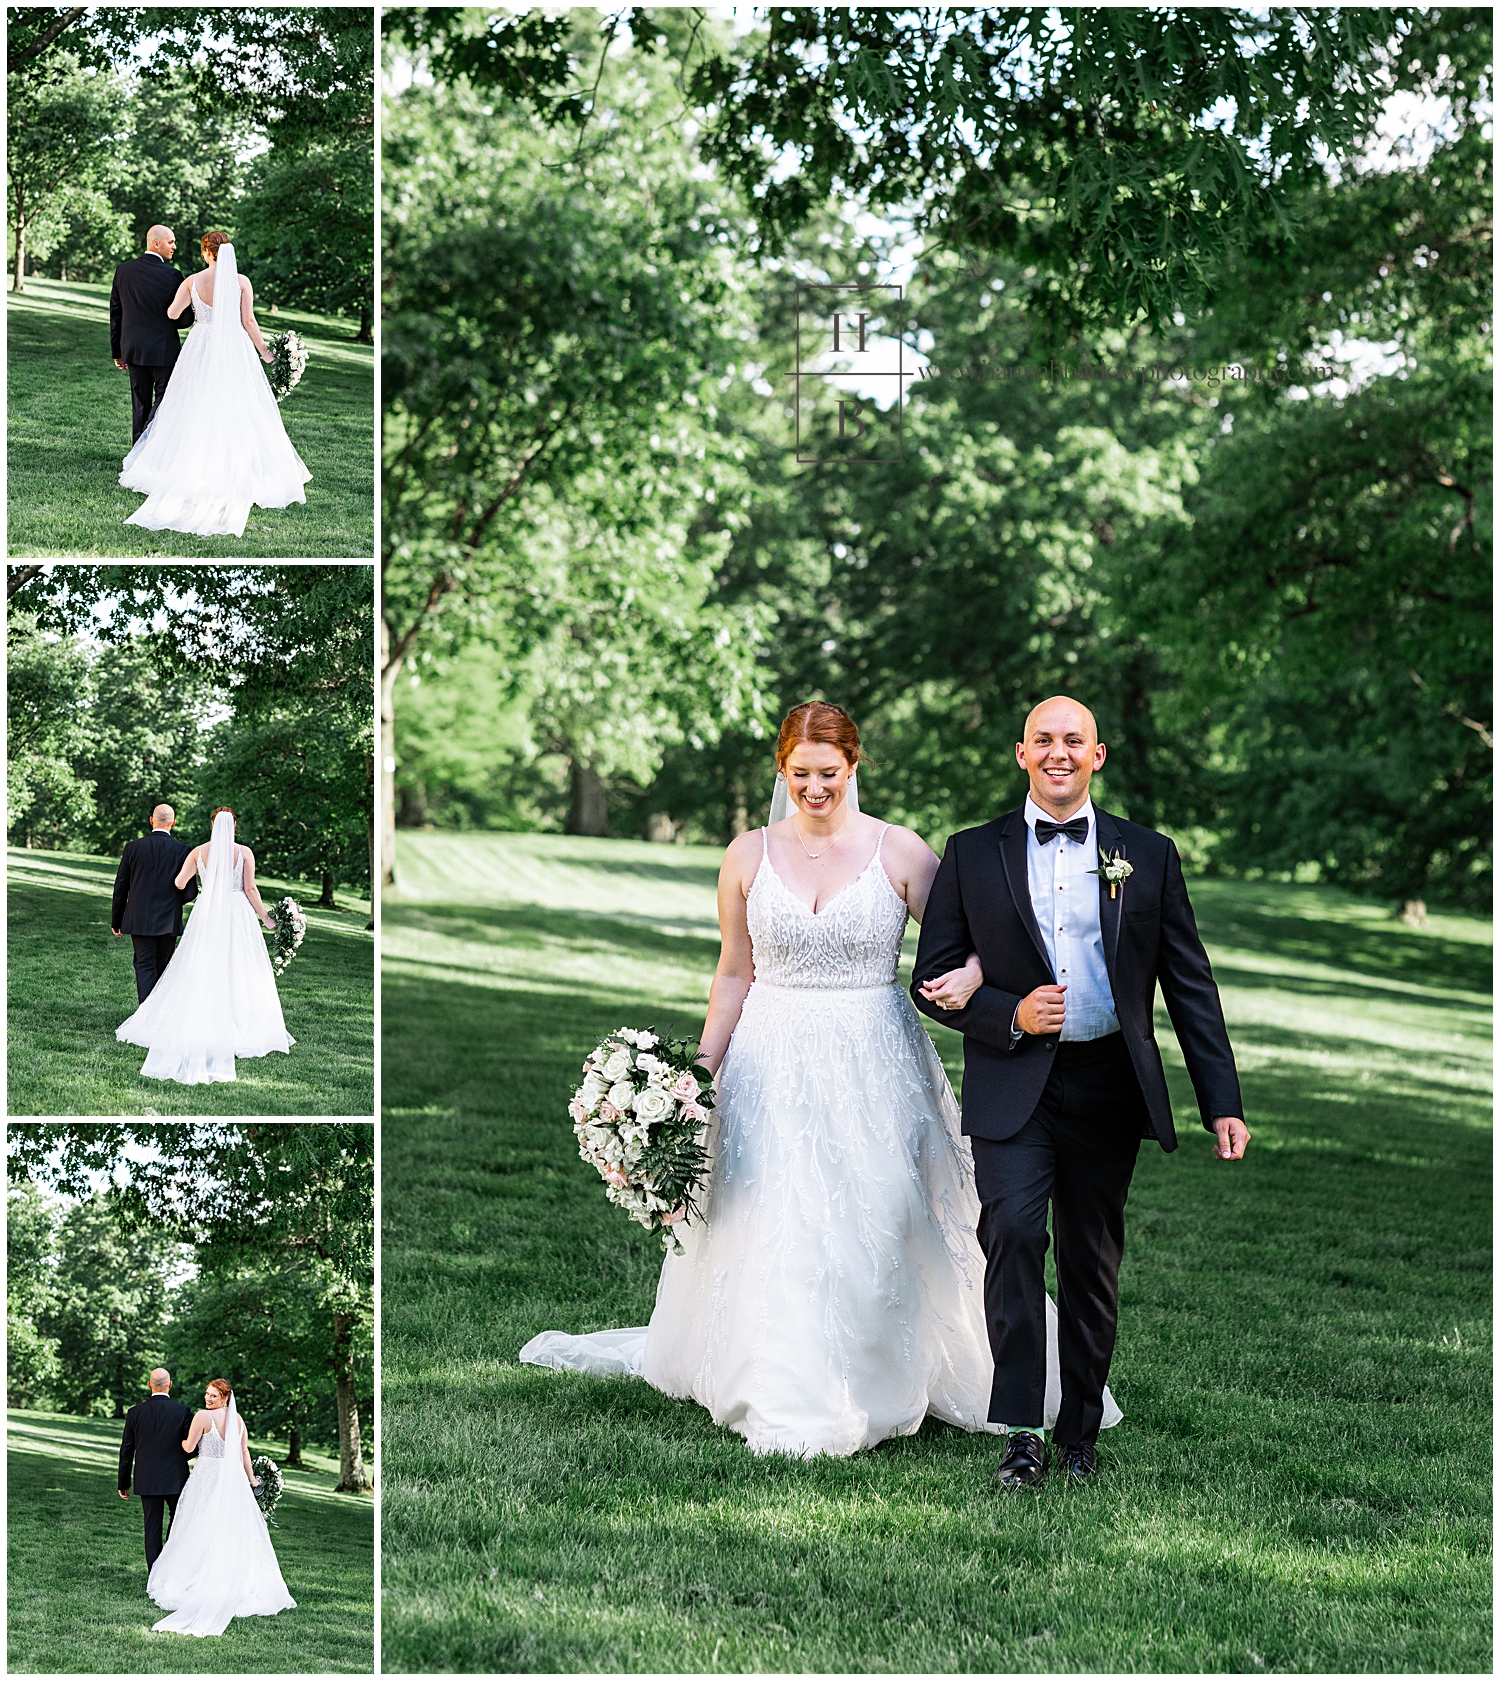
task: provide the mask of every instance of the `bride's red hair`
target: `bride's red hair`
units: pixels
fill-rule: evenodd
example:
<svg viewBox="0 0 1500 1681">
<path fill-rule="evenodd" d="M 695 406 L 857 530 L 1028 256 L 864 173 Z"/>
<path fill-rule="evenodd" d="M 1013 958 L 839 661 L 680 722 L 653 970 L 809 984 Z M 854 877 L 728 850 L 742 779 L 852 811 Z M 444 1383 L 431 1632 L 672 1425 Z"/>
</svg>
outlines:
<svg viewBox="0 0 1500 1681">
<path fill-rule="evenodd" d="M 227 1405 L 233 1393 L 231 1387 L 226 1380 L 214 1378 L 206 1387 L 220 1393 L 223 1405 Z"/>
<path fill-rule="evenodd" d="M 845 710 L 833 703 L 814 701 L 801 704 L 788 713 L 781 725 L 776 744 L 777 768 L 784 771 L 787 758 L 798 745 L 809 742 L 829 745 L 838 749 L 852 767 L 856 767 L 866 759 L 861 750 L 858 728 Z"/>
<path fill-rule="evenodd" d="M 205 259 L 212 255 L 216 254 L 220 247 L 231 242 L 230 236 L 226 233 L 221 231 L 215 231 L 204 235 L 201 244 L 202 253 Z"/>
</svg>

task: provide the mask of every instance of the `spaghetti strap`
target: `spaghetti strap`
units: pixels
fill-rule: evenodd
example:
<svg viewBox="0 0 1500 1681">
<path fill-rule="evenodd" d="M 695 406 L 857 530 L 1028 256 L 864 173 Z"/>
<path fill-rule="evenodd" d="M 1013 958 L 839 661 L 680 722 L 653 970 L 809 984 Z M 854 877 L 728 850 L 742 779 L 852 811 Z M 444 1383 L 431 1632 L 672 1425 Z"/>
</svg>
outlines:
<svg viewBox="0 0 1500 1681">
<path fill-rule="evenodd" d="M 768 858 L 768 826 L 762 826 L 763 848 L 763 862 Z"/>
<path fill-rule="evenodd" d="M 878 860 L 880 858 L 884 837 L 890 826 L 888 822 L 883 824 L 877 842 L 877 846 L 874 858 Z"/>
</svg>

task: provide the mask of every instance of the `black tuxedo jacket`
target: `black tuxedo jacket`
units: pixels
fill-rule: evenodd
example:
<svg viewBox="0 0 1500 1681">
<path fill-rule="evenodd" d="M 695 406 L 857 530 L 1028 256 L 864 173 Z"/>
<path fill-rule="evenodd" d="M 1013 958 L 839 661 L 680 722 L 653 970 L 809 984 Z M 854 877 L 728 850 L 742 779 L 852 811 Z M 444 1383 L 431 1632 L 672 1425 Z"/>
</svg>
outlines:
<svg viewBox="0 0 1500 1681">
<path fill-rule="evenodd" d="M 180 351 L 179 323 L 169 319 L 166 312 L 184 278 L 179 270 L 153 254 L 147 253 L 119 265 L 114 274 L 110 301 L 111 357 L 132 366 L 169 367 L 174 365 Z"/>
<path fill-rule="evenodd" d="M 143 1496 L 176 1496 L 188 1481 L 188 1457 L 181 1445 L 192 1423 L 192 1409 L 165 1396 L 153 1396 L 130 1409 L 126 1415 L 119 1460 L 119 1489 L 130 1491 L 133 1461 L 136 1492 Z"/>
<path fill-rule="evenodd" d="M 1022 1035 L 1013 1051 L 1011 1027 L 1017 1006 L 1036 987 L 1056 983 L 1029 894 L 1024 813 L 1019 808 L 998 820 L 951 836 L 927 901 L 911 991 L 917 1009 L 966 1035 L 961 1117 L 965 1134 L 1001 1141 L 1018 1132 L 1032 1115 L 1050 1073 L 1057 1036 Z M 1177 850 L 1169 837 L 1112 816 L 1095 806 L 1097 845 L 1121 853 L 1134 867 L 1115 899 L 1099 878 L 1101 931 L 1115 1010 L 1150 1116 L 1150 1131 L 1167 1151 L 1177 1147 L 1169 1094 L 1154 1030 L 1154 999 L 1158 982 L 1184 1056 L 1206 1129 L 1217 1116 L 1244 1117 L 1237 1074 L 1217 990 L 1189 903 Z M 963 965 L 972 951 L 979 955 L 986 981 L 962 1011 L 946 1011 L 921 996 L 919 982 Z"/>
<path fill-rule="evenodd" d="M 111 927 L 133 935 L 152 936 L 181 935 L 183 928 L 182 907 L 196 896 L 199 887 L 195 876 L 183 890 L 176 889 L 175 880 L 191 850 L 164 831 L 153 831 L 128 843 L 123 852 L 114 886 Z"/>
</svg>

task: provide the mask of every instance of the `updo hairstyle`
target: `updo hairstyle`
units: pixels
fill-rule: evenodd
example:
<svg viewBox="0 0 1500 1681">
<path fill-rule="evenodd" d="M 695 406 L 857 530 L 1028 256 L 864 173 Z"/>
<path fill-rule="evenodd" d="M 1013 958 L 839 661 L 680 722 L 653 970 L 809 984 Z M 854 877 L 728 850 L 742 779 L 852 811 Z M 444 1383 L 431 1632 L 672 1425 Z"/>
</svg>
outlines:
<svg viewBox="0 0 1500 1681">
<path fill-rule="evenodd" d="M 233 1392 L 228 1382 L 221 1378 L 214 1378 L 206 1387 L 219 1393 L 223 1405 L 227 1406 Z"/>
<path fill-rule="evenodd" d="M 211 825 L 221 812 L 228 812 L 234 821 L 234 826 L 237 832 L 237 816 L 230 807 L 226 806 L 215 807 L 211 814 L 210 821 Z"/>
<path fill-rule="evenodd" d="M 205 235 L 201 242 L 201 248 L 205 261 L 216 254 L 221 246 L 231 243 L 230 235 L 219 230 Z"/>
<path fill-rule="evenodd" d="M 784 719 L 777 738 L 776 759 L 778 769 L 784 773 L 787 760 L 794 749 L 804 743 L 826 744 L 838 748 L 853 769 L 868 761 L 861 751 L 858 728 L 845 710 L 835 704 L 822 701 L 811 701 L 795 707 Z"/>
</svg>

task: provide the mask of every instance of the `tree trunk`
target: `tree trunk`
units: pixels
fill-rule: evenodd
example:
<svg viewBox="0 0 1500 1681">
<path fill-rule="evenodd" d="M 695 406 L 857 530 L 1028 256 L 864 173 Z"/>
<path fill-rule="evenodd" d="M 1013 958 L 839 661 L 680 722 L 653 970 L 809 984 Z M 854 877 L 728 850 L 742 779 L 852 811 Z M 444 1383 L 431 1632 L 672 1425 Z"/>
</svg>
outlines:
<svg viewBox="0 0 1500 1681">
<path fill-rule="evenodd" d="M 377 787 L 374 754 L 367 758 L 367 840 L 370 890 L 370 919 L 366 926 L 366 931 L 375 931 L 375 897 L 378 878 L 375 824 L 375 806 Z"/>
<path fill-rule="evenodd" d="M 392 885 L 394 881 L 395 839 L 395 811 L 394 776 L 395 768 L 393 690 L 402 662 L 391 658 L 389 628 L 383 617 L 380 627 L 382 665 L 380 693 L 380 739 L 381 773 L 380 784 L 381 840 L 380 852 L 382 885 Z"/>
<path fill-rule="evenodd" d="M 340 1447 L 340 1479 L 334 1492 L 364 1493 L 374 1487 L 364 1469 L 360 1431 L 358 1402 L 354 1379 L 352 1346 L 354 1314 L 336 1312 L 334 1316 L 335 1341 L 334 1348 Z"/>
<path fill-rule="evenodd" d="M 606 796 L 603 782 L 593 769 L 574 756 L 570 760 L 570 804 L 565 833 L 572 835 L 604 837 L 609 833 Z"/>
<path fill-rule="evenodd" d="M 361 305 L 360 312 L 360 324 L 356 337 L 356 343 L 369 344 L 373 342 L 372 333 L 372 310 L 366 306 Z"/>
<path fill-rule="evenodd" d="M 15 236 L 15 254 L 13 280 L 13 291 L 20 294 L 24 289 L 25 237 L 26 220 L 24 209 L 24 198 L 18 182 L 16 191 Z"/>
<path fill-rule="evenodd" d="M 288 1467 L 301 1469 L 305 1467 L 301 1455 L 301 1439 L 299 1431 L 294 1427 L 289 1430 L 289 1440 L 288 1451 L 284 1464 Z"/>
<path fill-rule="evenodd" d="M 324 871 L 322 875 L 322 892 L 318 904 L 320 908 L 337 908 L 334 897 L 334 883 L 330 872 Z"/>
</svg>

